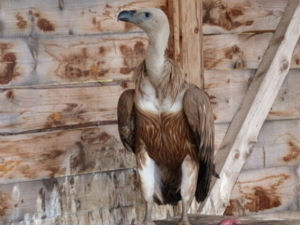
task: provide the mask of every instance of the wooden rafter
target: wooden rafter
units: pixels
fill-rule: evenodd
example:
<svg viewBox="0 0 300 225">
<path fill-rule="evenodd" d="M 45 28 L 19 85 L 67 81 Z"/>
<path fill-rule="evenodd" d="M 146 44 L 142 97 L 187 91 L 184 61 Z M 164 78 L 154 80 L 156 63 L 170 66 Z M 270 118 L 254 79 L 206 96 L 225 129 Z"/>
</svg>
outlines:
<svg viewBox="0 0 300 225">
<path fill-rule="evenodd" d="M 234 117 L 215 158 L 215 162 L 221 178 L 213 182 L 213 185 L 209 196 L 203 206 L 201 213 L 206 214 L 223 214 L 226 207 L 230 199 L 231 192 L 243 166 L 251 153 L 253 147 L 257 140 L 258 135 L 285 78 L 288 73 L 293 51 L 300 34 L 300 0 L 290 0 L 280 21 L 261 62 L 257 70 L 254 78 L 244 98 L 240 108 Z"/>
</svg>

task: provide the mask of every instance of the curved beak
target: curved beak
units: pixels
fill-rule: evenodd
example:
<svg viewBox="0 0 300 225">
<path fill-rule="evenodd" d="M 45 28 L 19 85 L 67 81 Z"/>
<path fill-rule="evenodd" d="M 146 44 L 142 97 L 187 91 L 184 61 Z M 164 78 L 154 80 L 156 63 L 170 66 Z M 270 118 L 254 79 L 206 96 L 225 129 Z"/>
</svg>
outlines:
<svg viewBox="0 0 300 225">
<path fill-rule="evenodd" d="M 118 20 L 129 22 L 133 22 L 132 19 L 134 16 L 136 12 L 136 10 L 123 10 L 125 11 L 121 11 L 118 16 Z"/>
</svg>

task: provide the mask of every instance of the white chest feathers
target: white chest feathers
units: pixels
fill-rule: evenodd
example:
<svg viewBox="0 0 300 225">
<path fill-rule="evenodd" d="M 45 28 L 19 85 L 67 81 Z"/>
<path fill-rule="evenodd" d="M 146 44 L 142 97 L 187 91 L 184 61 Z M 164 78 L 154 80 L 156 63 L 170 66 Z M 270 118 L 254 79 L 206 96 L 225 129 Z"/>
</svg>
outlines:
<svg viewBox="0 0 300 225">
<path fill-rule="evenodd" d="M 174 102 L 171 96 L 167 96 L 164 98 L 160 98 L 158 93 L 159 91 L 155 88 L 147 77 L 146 77 L 141 81 L 140 86 L 140 90 L 142 91 L 138 91 L 136 97 L 135 101 L 139 108 L 143 109 L 142 110 L 150 112 L 159 114 L 165 112 L 173 113 L 181 111 L 183 106 L 182 102 L 183 102 L 184 91 L 180 92 Z"/>
</svg>

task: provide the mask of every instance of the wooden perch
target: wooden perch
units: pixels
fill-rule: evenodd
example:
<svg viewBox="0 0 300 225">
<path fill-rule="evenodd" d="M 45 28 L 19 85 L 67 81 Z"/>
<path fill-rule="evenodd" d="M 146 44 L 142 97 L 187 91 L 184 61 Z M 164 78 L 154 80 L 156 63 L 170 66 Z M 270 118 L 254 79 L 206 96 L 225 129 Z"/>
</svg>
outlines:
<svg viewBox="0 0 300 225">
<path fill-rule="evenodd" d="M 258 135 L 285 78 L 289 70 L 292 54 L 300 34 L 300 4 L 299 0 L 290 0 L 273 37 L 256 72 L 255 77 L 248 90 L 244 98 L 240 108 L 234 117 L 215 158 L 215 162 L 221 178 L 214 182 L 209 196 L 205 202 L 203 207 L 201 213 L 206 214 L 213 214 L 222 215 L 230 199 L 231 192 L 243 166 L 251 153 L 253 147 L 257 140 Z"/>
<path fill-rule="evenodd" d="M 252 217 L 241 217 L 237 218 L 242 222 L 243 225 L 295 225 L 299 224 L 299 221 L 294 219 L 284 220 L 279 219 L 279 220 L 272 219 L 268 218 L 257 219 Z M 222 220 L 227 219 L 230 217 L 210 216 L 200 216 L 192 215 L 191 214 L 190 219 L 192 225 L 218 225 Z M 158 221 L 154 224 L 159 225 L 177 225 L 178 223 L 178 219 L 171 219 L 173 220 L 163 221 Z"/>
</svg>

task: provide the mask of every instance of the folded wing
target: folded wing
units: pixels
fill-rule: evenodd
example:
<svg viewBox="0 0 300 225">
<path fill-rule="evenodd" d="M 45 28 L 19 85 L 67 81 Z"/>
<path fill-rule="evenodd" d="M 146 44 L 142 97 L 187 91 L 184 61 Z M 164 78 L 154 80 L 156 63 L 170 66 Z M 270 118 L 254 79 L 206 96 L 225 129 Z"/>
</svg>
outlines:
<svg viewBox="0 0 300 225">
<path fill-rule="evenodd" d="M 209 187 L 212 175 L 215 175 L 213 160 L 214 154 L 214 119 L 212 109 L 210 104 L 208 95 L 204 91 L 197 87 L 192 85 L 186 92 L 184 96 L 183 103 L 184 112 L 188 122 L 189 126 L 192 131 L 194 138 L 195 143 L 197 147 L 196 150 L 197 159 L 199 164 L 199 172 L 196 191 L 195 195 L 197 201 L 203 201 L 206 197 L 209 191 Z"/>
<path fill-rule="evenodd" d="M 135 140 L 135 130 L 134 109 L 134 92 L 133 88 L 128 90 L 124 91 L 121 95 L 119 99 L 117 108 L 118 126 L 120 137 L 121 140 L 126 149 L 135 152 L 134 144 Z"/>
</svg>

